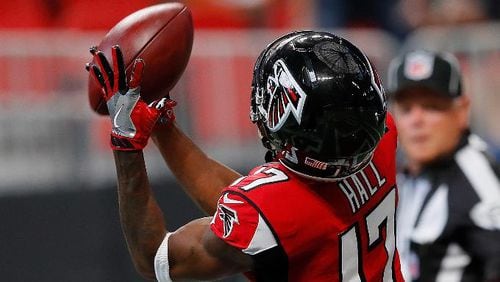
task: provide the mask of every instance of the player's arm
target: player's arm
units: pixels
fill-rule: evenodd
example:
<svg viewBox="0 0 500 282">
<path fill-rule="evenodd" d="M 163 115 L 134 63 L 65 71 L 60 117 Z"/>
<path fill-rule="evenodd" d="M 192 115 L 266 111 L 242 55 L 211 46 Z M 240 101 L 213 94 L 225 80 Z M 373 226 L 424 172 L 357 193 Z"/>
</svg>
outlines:
<svg viewBox="0 0 500 282">
<path fill-rule="evenodd" d="M 204 236 L 208 231 L 207 219 L 194 222 L 179 230 L 169 243 L 164 238 L 167 233 L 162 213 L 153 195 L 149 183 L 142 151 L 146 145 L 157 120 L 172 111 L 173 102 L 165 97 L 148 105 L 140 98 L 140 85 L 144 63 L 141 59 L 136 59 L 132 71 L 130 81 L 127 81 L 122 53 L 117 45 L 112 48 L 113 68 L 109 63 L 103 53 L 95 48 L 90 48 L 96 64 L 89 63 L 86 68 L 101 86 L 112 123 L 111 138 L 111 147 L 114 152 L 118 183 L 120 219 L 129 250 L 135 266 L 144 277 L 151 279 L 155 278 L 154 264 L 157 251 L 164 241 L 172 247 L 170 252 L 160 260 L 163 266 L 170 256 L 172 260 L 172 274 L 176 277 L 210 278 L 225 274 L 230 274 L 236 271 L 249 269 L 252 261 L 214 236 Z M 233 255 L 228 261 L 224 260 L 226 254 Z M 214 250 L 213 254 L 209 254 L 208 250 Z"/>
<path fill-rule="evenodd" d="M 168 274 L 172 280 L 190 278 L 188 279 L 209 280 L 217 279 L 238 273 L 249 271 L 253 269 L 253 261 L 250 256 L 245 254 L 240 250 L 229 245 L 223 241 L 212 232 L 209 227 L 211 219 L 210 217 L 200 218 L 185 225 L 170 235 L 167 242 L 163 241 L 162 245 L 168 243 L 168 259 L 169 269 L 168 273 L 158 267 L 161 262 L 161 248 L 159 249 L 155 262 L 155 268 L 159 281 Z"/>
<path fill-rule="evenodd" d="M 159 125 L 153 132 L 152 139 L 159 149 L 166 163 L 172 172 L 193 200 L 208 214 L 214 214 L 217 201 L 222 189 L 228 186 L 234 181 L 242 175 L 206 155 L 190 138 L 186 136 L 178 126 L 174 123 L 169 123 L 166 125 Z"/>
<path fill-rule="evenodd" d="M 160 209 L 151 191 L 145 167 L 142 151 L 114 151 L 115 164 L 117 170 L 120 220 L 131 258 L 138 272 L 145 277 L 149 279 L 154 279 L 154 268 L 152 264 L 157 250 L 166 233 L 166 229 L 162 211 Z"/>
<path fill-rule="evenodd" d="M 249 256 L 244 254 L 239 250 L 230 246 L 214 235 L 209 228 L 210 218 L 199 219 L 189 223 L 167 237 L 164 219 L 150 188 L 144 163 L 142 151 L 125 152 L 116 150 L 114 153 L 117 170 L 118 182 L 120 219 L 132 259 L 139 273 L 146 278 L 166 281 L 183 278 L 200 279 L 214 279 L 244 271 L 252 270 L 252 261 Z"/>
</svg>

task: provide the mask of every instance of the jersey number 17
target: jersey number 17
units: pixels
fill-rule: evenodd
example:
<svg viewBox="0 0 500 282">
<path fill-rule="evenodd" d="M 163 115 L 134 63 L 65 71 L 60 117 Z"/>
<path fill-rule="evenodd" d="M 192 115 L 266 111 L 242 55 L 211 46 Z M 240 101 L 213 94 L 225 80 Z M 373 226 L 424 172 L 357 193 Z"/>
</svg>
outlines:
<svg viewBox="0 0 500 282">
<path fill-rule="evenodd" d="M 386 237 L 383 243 L 388 257 L 384 269 L 384 274 L 383 281 L 392 281 L 393 277 L 393 265 L 395 249 L 395 219 L 394 217 L 396 193 L 394 187 L 385 197 L 382 202 L 366 216 L 364 223 L 359 222 L 340 235 L 340 251 L 341 281 L 367 281 L 361 269 L 358 268 L 363 265 L 360 248 L 361 246 L 360 235 L 360 229 L 358 224 L 365 224 L 369 242 L 368 247 L 368 252 L 378 245 L 382 243 L 382 237 L 381 230 L 384 226 L 386 230 Z"/>
</svg>

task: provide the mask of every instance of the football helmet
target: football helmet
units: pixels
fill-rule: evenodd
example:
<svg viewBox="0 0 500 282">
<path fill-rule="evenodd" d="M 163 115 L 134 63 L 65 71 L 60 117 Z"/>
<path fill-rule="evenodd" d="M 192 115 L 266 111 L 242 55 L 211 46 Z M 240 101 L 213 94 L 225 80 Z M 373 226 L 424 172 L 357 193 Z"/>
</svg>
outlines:
<svg viewBox="0 0 500 282">
<path fill-rule="evenodd" d="M 277 39 L 265 48 L 256 61 L 253 74 L 251 101 L 251 119 L 258 127 L 264 146 L 269 150 L 267 160 L 277 160 L 290 169 L 302 175 L 323 178 L 338 179 L 353 174 L 368 164 L 378 143 L 385 132 L 386 104 L 385 94 L 376 71 L 365 55 L 355 46 L 345 39 L 326 32 L 299 31 L 287 34 Z"/>
</svg>

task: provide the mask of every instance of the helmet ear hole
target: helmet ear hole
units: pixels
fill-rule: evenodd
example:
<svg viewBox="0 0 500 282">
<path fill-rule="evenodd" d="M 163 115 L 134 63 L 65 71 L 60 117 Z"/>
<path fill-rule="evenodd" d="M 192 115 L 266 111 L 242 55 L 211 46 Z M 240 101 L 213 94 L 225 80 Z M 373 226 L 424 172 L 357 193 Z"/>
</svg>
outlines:
<svg viewBox="0 0 500 282">
<path fill-rule="evenodd" d="M 259 56 L 255 64 L 252 83 L 251 112 L 252 121 L 258 126 L 264 147 L 269 150 L 266 154 L 266 160 L 277 160 L 299 173 L 317 177 L 333 178 L 344 177 L 364 167 L 370 161 L 375 148 L 385 132 L 386 101 L 380 81 L 375 70 L 365 55 L 355 46 L 346 40 L 326 32 L 301 31 L 285 35 L 268 45 Z"/>
</svg>

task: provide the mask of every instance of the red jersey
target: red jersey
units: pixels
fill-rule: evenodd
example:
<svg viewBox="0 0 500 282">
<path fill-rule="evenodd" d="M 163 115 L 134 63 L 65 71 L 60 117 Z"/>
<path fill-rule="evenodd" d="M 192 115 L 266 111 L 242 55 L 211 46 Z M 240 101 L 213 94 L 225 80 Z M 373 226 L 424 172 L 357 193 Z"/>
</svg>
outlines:
<svg viewBox="0 0 500 282">
<path fill-rule="evenodd" d="M 390 117 L 387 122 L 389 130 L 383 137 L 375 151 L 371 162 L 363 169 L 355 174 L 338 181 L 320 181 L 299 176 L 280 163 L 269 163 L 252 170 L 248 176 L 240 178 L 224 190 L 218 204 L 218 208 L 211 225 L 212 231 L 226 242 L 254 257 L 255 267 L 252 277 L 258 281 L 404 281 L 401 274 L 398 254 L 395 245 L 395 215 L 397 200 L 397 194 L 395 178 L 395 156 L 397 132 Z"/>
</svg>

